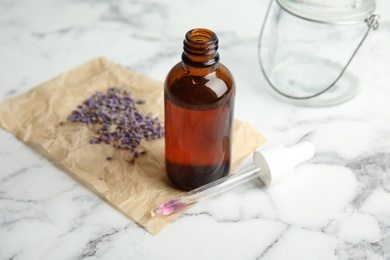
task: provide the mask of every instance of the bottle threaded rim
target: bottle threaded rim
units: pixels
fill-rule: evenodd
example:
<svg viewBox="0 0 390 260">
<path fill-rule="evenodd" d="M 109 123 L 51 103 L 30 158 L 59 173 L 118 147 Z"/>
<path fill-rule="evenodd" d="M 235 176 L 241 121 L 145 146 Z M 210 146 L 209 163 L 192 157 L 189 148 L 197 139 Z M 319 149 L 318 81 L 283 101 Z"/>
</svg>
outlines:
<svg viewBox="0 0 390 260">
<path fill-rule="evenodd" d="M 196 28 L 191 30 L 186 33 L 185 38 L 183 42 L 183 49 L 184 51 L 182 57 L 183 61 L 192 63 L 196 66 L 200 67 L 209 66 L 216 63 L 219 59 L 218 51 L 218 38 L 216 34 L 212 31 L 208 29 L 202 28 Z"/>
</svg>

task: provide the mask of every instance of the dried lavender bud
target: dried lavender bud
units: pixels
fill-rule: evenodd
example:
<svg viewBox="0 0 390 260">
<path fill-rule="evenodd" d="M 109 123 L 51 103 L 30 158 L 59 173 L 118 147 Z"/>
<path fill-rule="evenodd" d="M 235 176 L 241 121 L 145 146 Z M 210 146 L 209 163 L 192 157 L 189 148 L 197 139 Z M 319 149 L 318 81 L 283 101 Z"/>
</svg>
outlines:
<svg viewBox="0 0 390 260">
<path fill-rule="evenodd" d="M 137 105 L 145 104 L 145 100 L 135 100 L 130 96 L 130 92 L 120 87 L 113 87 L 108 89 L 107 94 L 100 92 L 96 93 L 84 101 L 82 105 L 77 106 L 77 110 L 73 111 L 68 117 L 69 121 L 88 124 L 97 136 L 90 139 L 90 144 L 98 144 L 103 142 L 112 145 L 118 149 L 125 150 L 130 150 L 133 154 L 133 158 L 137 158 L 141 154 L 145 152 L 138 152 L 136 149 L 143 139 L 150 141 L 155 139 L 162 138 L 164 134 L 162 123 L 160 123 L 157 117 L 153 118 L 149 115 L 144 115 L 137 109 Z M 112 160 L 112 157 L 107 157 L 107 160 Z"/>
</svg>

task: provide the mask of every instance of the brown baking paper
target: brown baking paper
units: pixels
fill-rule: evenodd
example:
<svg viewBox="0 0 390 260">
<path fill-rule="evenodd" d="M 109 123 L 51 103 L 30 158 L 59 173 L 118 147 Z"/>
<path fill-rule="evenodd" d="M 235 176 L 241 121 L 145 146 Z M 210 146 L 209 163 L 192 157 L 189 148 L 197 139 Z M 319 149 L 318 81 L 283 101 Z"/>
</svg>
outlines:
<svg viewBox="0 0 390 260">
<path fill-rule="evenodd" d="M 94 134 L 86 124 L 66 122 L 69 114 L 87 98 L 99 91 L 106 93 L 109 87 L 120 86 L 130 91 L 133 98 L 145 100 L 146 103 L 138 107 L 140 111 L 163 119 L 163 86 L 162 82 L 154 80 L 129 70 L 104 58 L 98 58 L 42 84 L 19 96 L 0 103 L 0 123 L 2 127 L 49 158 L 56 164 L 94 191 L 127 216 L 144 227 L 151 233 L 155 235 L 175 220 L 183 211 L 167 217 L 151 218 L 150 212 L 152 208 L 165 200 L 183 193 L 172 187 L 164 171 L 164 140 L 143 141 L 140 148 L 148 152 L 144 155 L 138 158 L 132 163 L 128 162 L 131 155 L 128 151 L 118 150 L 108 144 L 90 144 L 89 140 Z M 232 168 L 235 169 L 248 155 L 265 142 L 265 138 L 256 130 L 248 124 L 235 120 L 234 124 L 233 137 Z M 106 160 L 107 156 L 113 156 L 113 161 Z"/>
</svg>

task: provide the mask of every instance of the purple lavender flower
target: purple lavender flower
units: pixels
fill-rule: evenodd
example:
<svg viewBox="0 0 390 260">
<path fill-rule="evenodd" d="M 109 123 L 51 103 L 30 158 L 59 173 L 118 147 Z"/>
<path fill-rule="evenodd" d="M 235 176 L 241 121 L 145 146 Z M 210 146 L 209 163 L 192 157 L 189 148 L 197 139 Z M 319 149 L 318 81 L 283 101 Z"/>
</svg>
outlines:
<svg viewBox="0 0 390 260">
<path fill-rule="evenodd" d="M 144 115 L 137 109 L 137 105 L 145 104 L 145 100 L 135 100 L 130 96 L 130 92 L 120 87 L 116 86 L 108 89 L 106 94 L 98 92 L 87 99 L 74 111 L 68 116 L 68 120 L 72 122 L 79 122 L 87 124 L 99 126 L 92 128 L 98 136 L 90 139 L 90 144 L 96 144 L 103 143 L 110 144 L 119 149 L 124 150 L 130 150 L 133 155 L 133 158 L 137 158 L 141 154 L 147 153 L 143 151 L 138 152 L 137 147 L 143 139 L 150 141 L 164 136 L 162 124 L 157 117 L 153 118 L 149 115 Z M 107 157 L 107 160 L 112 160 L 112 157 Z"/>
</svg>

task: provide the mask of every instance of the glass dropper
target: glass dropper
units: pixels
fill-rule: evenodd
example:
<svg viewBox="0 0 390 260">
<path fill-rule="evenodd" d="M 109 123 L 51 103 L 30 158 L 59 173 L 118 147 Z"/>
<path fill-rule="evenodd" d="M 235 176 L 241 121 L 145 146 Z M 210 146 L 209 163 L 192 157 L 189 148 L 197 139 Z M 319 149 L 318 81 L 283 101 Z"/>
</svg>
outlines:
<svg viewBox="0 0 390 260">
<path fill-rule="evenodd" d="M 184 195 L 180 197 L 176 197 L 169 200 L 152 209 L 151 213 L 153 217 L 159 215 L 167 216 L 173 213 L 189 206 L 197 202 L 201 199 L 205 199 L 214 196 L 258 177 L 260 170 L 257 166 L 252 165 L 236 173 L 219 179 L 215 181 L 195 189 L 188 192 Z"/>
<path fill-rule="evenodd" d="M 182 196 L 169 199 L 151 210 L 152 217 L 170 215 L 187 207 L 201 200 L 214 196 L 244 183 L 256 178 L 260 178 L 265 185 L 277 182 L 285 178 L 288 174 L 292 173 L 294 166 L 306 161 L 313 157 L 314 153 L 314 148 L 312 144 L 308 142 L 302 142 L 287 148 L 280 145 L 274 146 L 256 151 L 253 155 L 253 165 L 238 171 L 235 173 L 222 178 L 193 190 L 186 193 Z"/>
</svg>

